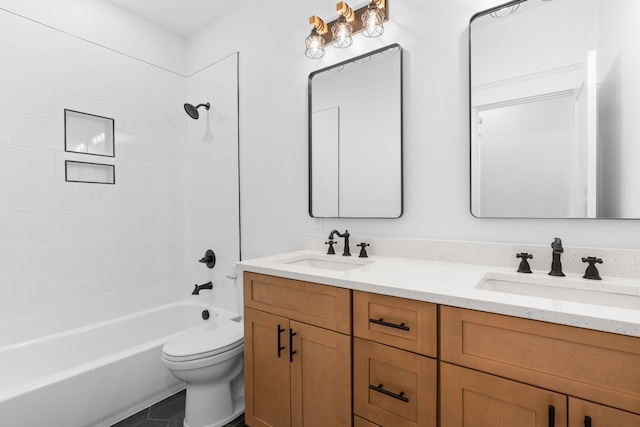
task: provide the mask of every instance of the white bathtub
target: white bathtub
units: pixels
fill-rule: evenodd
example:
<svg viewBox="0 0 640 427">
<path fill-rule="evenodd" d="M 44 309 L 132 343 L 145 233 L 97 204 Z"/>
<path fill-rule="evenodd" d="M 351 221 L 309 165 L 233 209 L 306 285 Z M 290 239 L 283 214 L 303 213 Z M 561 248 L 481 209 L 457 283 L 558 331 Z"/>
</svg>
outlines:
<svg viewBox="0 0 640 427">
<path fill-rule="evenodd" d="M 0 424 L 14 427 L 31 427 L 40 426 L 63 427 L 108 426 L 184 388 L 184 384 L 173 377 L 163 364 L 161 358 L 161 347 L 171 336 L 187 328 L 203 326 L 207 323 L 200 314 L 207 307 L 214 317 L 233 318 L 236 314 L 190 301 L 184 301 L 28 342 L 0 348 Z"/>
</svg>

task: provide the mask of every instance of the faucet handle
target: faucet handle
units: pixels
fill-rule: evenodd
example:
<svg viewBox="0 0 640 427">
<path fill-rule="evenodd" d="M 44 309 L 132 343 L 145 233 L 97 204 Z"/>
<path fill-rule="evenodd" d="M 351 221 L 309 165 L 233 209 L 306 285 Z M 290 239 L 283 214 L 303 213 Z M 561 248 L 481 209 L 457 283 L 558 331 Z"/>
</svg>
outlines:
<svg viewBox="0 0 640 427">
<path fill-rule="evenodd" d="M 371 245 L 363 242 L 355 246 L 361 247 L 359 257 L 364 258 L 368 257 L 368 255 L 365 248 Z"/>
<path fill-rule="evenodd" d="M 516 258 L 520 258 L 521 260 L 517 272 L 522 273 L 532 273 L 528 260 L 533 258 L 533 255 L 530 254 L 525 252 L 520 253 L 516 254 Z"/>
<path fill-rule="evenodd" d="M 335 255 L 335 251 L 333 247 L 333 246 L 336 242 L 332 239 L 328 239 L 330 240 L 324 243 L 329 246 L 327 254 L 330 255 Z"/>
<path fill-rule="evenodd" d="M 582 262 L 589 264 L 583 276 L 583 278 L 594 280 L 602 280 L 597 269 L 595 265 L 597 263 L 601 264 L 603 263 L 602 259 L 595 257 L 583 257 Z"/>
</svg>

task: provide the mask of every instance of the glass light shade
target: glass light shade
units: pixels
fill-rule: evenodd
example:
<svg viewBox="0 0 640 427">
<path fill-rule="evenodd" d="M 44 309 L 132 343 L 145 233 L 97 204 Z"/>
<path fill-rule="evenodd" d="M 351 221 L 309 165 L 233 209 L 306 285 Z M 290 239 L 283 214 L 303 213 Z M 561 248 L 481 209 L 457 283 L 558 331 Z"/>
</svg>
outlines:
<svg viewBox="0 0 640 427">
<path fill-rule="evenodd" d="M 306 45 L 305 55 L 312 59 L 318 59 L 324 57 L 324 38 L 318 32 L 314 27 L 309 36 L 305 39 Z"/>
<path fill-rule="evenodd" d="M 385 16 L 384 14 L 377 6 L 373 1 L 368 6 L 367 10 L 362 14 L 363 29 L 362 34 L 367 37 L 373 38 L 382 35 L 384 32 L 384 28 L 383 24 Z"/>
<path fill-rule="evenodd" d="M 500 18 L 508 16 L 514 13 L 519 8 L 520 4 L 520 3 L 514 5 L 505 7 L 498 10 L 490 13 L 490 16 L 494 18 Z"/>
<path fill-rule="evenodd" d="M 336 24 L 332 27 L 333 41 L 333 45 L 338 48 L 345 48 L 350 46 L 353 42 L 352 37 L 351 38 L 353 27 L 347 22 L 345 17 L 341 15 L 338 19 Z"/>
</svg>

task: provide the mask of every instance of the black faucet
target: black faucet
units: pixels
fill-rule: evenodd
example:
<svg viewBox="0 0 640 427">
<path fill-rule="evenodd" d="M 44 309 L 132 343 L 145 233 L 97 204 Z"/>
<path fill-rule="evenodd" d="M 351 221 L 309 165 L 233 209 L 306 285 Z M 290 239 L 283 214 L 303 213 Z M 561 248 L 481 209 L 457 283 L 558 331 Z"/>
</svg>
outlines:
<svg viewBox="0 0 640 427">
<path fill-rule="evenodd" d="M 556 237 L 551 245 L 552 251 L 552 263 L 551 270 L 548 274 L 552 276 L 564 276 L 566 275 L 562 272 L 561 255 L 564 251 L 561 240 L 560 238 Z"/>
<path fill-rule="evenodd" d="M 213 289 L 213 285 L 211 281 L 208 282 L 202 285 L 197 285 L 196 283 L 194 291 L 193 290 L 192 295 L 199 295 L 200 290 L 207 289 Z"/>
<path fill-rule="evenodd" d="M 336 230 L 332 230 L 328 238 L 330 242 L 334 240 L 333 239 L 334 235 L 344 238 L 344 245 L 343 256 L 351 256 L 350 252 L 349 243 L 349 237 L 350 235 L 347 229 L 343 234 L 342 234 Z"/>
<path fill-rule="evenodd" d="M 602 259 L 595 257 L 590 256 L 588 257 L 583 257 L 582 262 L 588 263 L 588 267 L 587 267 L 583 278 L 587 279 L 598 280 L 602 280 L 600 276 L 597 268 L 595 264 L 597 263 L 601 264 L 603 263 Z"/>
</svg>

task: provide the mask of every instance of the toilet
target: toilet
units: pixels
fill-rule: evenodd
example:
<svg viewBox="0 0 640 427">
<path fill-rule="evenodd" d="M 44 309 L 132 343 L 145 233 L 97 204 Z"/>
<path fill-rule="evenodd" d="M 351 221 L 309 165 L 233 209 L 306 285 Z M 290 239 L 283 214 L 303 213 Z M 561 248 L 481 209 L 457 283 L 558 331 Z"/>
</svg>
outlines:
<svg viewBox="0 0 640 427">
<path fill-rule="evenodd" d="M 220 427 L 233 420 L 244 412 L 243 352 L 244 348 L 243 332 L 243 323 L 240 318 L 232 319 L 215 318 L 208 321 L 203 327 L 187 330 L 170 339 L 163 347 L 162 358 L 165 365 L 175 377 L 187 384 L 184 427 Z"/>
</svg>

